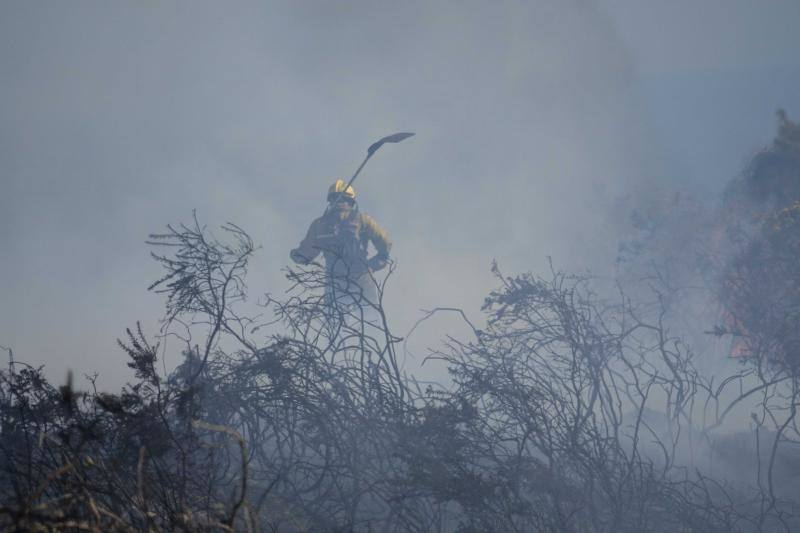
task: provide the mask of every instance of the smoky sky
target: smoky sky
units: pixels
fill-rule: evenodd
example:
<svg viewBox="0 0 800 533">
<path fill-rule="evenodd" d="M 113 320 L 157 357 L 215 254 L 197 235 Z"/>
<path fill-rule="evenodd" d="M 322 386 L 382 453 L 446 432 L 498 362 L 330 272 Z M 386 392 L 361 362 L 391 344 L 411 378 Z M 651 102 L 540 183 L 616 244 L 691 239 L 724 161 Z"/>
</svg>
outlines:
<svg viewBox="0 0 800 533">
<path fill-rule="evenodd" d="M 326 188 L 335 178 L 351 176 L 371 142 L 394 131 L 415 131 L 415 138 L 380 150 L 356 183 L 361 209 L 373 215 L 391 236 L 397 267 L 385 298 L 397 333 L 403 335 L 427 308 L 456 305 L 477 316 L 482 297 L 494 284 L 488 269 L 495 258 L 506 273 L 547 270 L 548 255 L 561 268 L 609 272 L 628 209 L 639 198 L 681 186 L 712 199 L 750 153 L 770 140 L 777 107 L 800 114 L 799 6 L 798 2 L 669 2 L 541 0 L 524 2 L 3 2 L 0 8 L 0 345 L 12 347 L 20 360 L 47 365 L 50 375 L 99 372 L 103 386 L 117 386 L 129 377 L 115 339 L 138 320 L 154 334 L 163 302 L 145 288 L 159 274 L 144 242 L 148 234 L 190 218 L 193 210 L 212 228 L 228 220 L 240 225 L 261 245 L 248 273 L 252 305 L 265 293 L 280 295 L 289 287 L 281 270 L 312 219 L 323 211 Z M 458 325 L 443 319 L 422 328 L 411 344 L 419 352 Z"/>
</svg>

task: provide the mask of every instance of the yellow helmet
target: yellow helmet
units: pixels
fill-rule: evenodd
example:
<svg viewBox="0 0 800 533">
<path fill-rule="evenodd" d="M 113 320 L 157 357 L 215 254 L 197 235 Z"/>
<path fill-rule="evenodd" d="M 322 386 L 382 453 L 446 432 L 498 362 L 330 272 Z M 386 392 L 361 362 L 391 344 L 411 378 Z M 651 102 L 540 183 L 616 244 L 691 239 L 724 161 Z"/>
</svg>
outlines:
<svg viewBox="0 0 800 533">
<path fill-rule="evenodd" d="M 337 179 L 329 188 L 327 197 L 328 201 L 331 201 L 337 197 L 346 198 L 355 201 L 355 189 L 351 186 L 347 186 L 346 182 L 341 179 Z"/>
</svg>

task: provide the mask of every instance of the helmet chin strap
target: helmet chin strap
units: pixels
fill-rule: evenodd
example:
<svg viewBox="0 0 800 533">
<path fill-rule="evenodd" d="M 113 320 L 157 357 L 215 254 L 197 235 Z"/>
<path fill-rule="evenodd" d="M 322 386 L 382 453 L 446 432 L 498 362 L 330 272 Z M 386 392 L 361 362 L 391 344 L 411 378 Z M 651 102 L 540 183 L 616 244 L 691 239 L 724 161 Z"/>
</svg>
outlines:
<svg viewBox="0 0 800 533">
<path fill-rule="evenodd" d="M 326 214 L 338 215 L 341 220 L 345 220 L 343 214 L 348 216 L 354 213 L 358 213 L 358 203 L 354 201 L 346 207 L 337 207 L 338 204 L 329 203 L 328 208 L 326 210 Z"/>
</svg>

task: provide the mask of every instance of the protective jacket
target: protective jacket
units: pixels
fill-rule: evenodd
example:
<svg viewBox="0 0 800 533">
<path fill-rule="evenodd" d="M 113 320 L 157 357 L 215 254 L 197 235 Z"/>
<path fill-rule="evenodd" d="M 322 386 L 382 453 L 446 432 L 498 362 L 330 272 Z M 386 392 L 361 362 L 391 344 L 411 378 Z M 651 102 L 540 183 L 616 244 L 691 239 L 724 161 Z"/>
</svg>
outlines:
<svg viewBox="0 0 800 533">
<path fill-rule="evenodd" d="M 312 222 L 305 237 L 297 248 L 291 251 L 291 258 L 297 263 L 306 264 L 314 260 L 321 252 L 324 257 L 327 271 L 335 277 L 347 277 L 355 280 L 365 276 L 368 272 L 380 270 L 388 264 L 391 243 L 386 233 L 373 218 L 366 214 L 353 209 L 345 211 L 331 210 Z M 377 253 L 371 258 L 367 259 L 369 243 L 372 244 Z"/>
</svg>

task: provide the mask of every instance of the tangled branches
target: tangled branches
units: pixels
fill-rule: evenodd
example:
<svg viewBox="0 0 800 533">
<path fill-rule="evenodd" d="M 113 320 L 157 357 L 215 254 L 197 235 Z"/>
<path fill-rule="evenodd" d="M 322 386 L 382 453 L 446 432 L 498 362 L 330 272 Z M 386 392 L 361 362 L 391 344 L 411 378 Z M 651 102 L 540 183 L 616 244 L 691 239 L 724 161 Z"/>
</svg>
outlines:
<svg viewBox="0 0 800 533">
<path fill-rule="evenodd" d="M 233 245 L 217 242 L 196 220 L 153 241 L 171 246 L 172 254 L 154 255 L 167 274 L 151 286 L 167 294 L 166 327 L 184 327 L 183 363 L 167 376 L 155 369 L 161 345 L 136 326 L 121 343 L 137 378 L 117 395 L 52 387 L 37 370 L 16 362 L 2 377 L 0 522 L 5 528 L 50 530 L 249 531 L 787 531 L 798 526 L 796 491 L 792 491 L 792 456 L 784 451 L 797 435 L 795 396 L 785 396 L 786 382 L 756 381 L 744 371 L 718 383 L 696 370 L 692 350 L 670 332 L 661 295 L 655 288 L 648 299 L 628 297 L 621 286 L 613 297 L 595 294 L 592 280 L 554 272 L 547 280 L 528 274 L 506 278 L 494 267 L 499 287 L 485 299 L 486 326 L 430 355 L 448 363 L 451 383 L 422 390 L 398 368 L 394 346 L 401 340 L 391 332 L 382 301 L 386 279 L 374 279 L 374 296 L 359 288 L 347 299 L 334 292 L 343 286 L 316 265 L 286 272 L 294 287 L 286 299 L 266 301 L 274 319 L 263 325 L 237 308 L 245 296 L 244 274 L 254 246 L 241 229 L 227 225 Z M 760 448 L 751 456 L 754 477 L 744 482 L 728 479 L 708 458 L 741 460 L 717 428 L 741 406 L 754 406 L 760 406 L 755 443 L 772 441 L 766 454 Z"/>
</svg>

